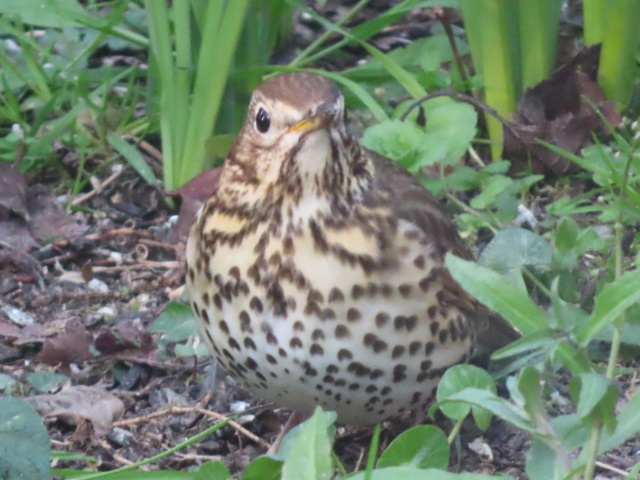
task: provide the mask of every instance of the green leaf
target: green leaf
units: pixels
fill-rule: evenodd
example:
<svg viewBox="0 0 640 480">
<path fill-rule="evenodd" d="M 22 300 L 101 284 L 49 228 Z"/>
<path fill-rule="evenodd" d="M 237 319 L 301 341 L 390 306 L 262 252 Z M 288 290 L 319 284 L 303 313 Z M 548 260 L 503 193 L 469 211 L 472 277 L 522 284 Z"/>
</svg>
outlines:
<svg viewBox="0 0 640 480">
<path fill-rule="evenodd" d="M 545 349 L 550 350 L 558 345 L 561 341 L 561 339 L 555 338 L 553 332 L 548 329 L 544 330 L 539 330 L 524 336 L 512 343 L 492 354 L 491 358 L 494 360 L 498 360 L 521 354 L 530 351 L 541 349 Z"/>
<path fill-rule="evenodd" d="M 600 293 L 596 296 L 594 309 L 592 314 L 588 321 L 577 332 L 576 337 L 584 346 L 593 339 L 598 332 L 607 326 L 614 323 L 624 312 L 629 307 L 640 300 L 640 270 L 634 270 L 625 273 L 619 278 L 604 287 Z"/>
<path fill-rule="evenodd" d="M 37 391 L 44 392 L 50 391 L 58 387 L 65 382 L 70 381 L 69 377 L 63 374 L 48 372 L 31 372 L 26 377 L 27 382 L 33 386 Z"/>
<path fill-rule="evenodd" d="M 32 407 L 20 399 L 11 397 L 0 397 L 0 460 L 0 478 L 7 479 L 41 479 L 50 478 L 50 464 L 51 454 L 47 432 L 42 420 Z"/>
<path fill-rule="evenodd" d="M 563 217 L 557 226 L 554 237 L 554 245 L 558 250 L 565 251 L 572 249 L 576 244 L 579 232 L 577 224 L 571 217 Z"/>
<path fill-rule="evenodd" d="M 535 424 L 539 425 L 546 421 L 546 411 L 543 402 L 540 379 L 540 373 L 533 366 L 527 366 L 518 374 L 517 381 L 517 387 L 521 395 L 521 399 L 523 407 Z"/>
<path fill-rule="evenodd" d="M 616 421 L 614 409 L 617 396 L 617 390 L 610 380 L 603 376 L 595 373 L 585 373 L 571 379 L 569 386 L 569 391 L 573 401 L 577 406 L 576 415 L 581 419 L 593 418 L 604 423 L 608 427 L 610 431 L 614 430 Z"/>
<path fill-rule="evenodd" d="M 389 467 L 374 470 L 368 477 L 368 472 L 361 472 L 349 477 L 349 480 L 423 480 L 496 480 L 495 476 L 471 473 L 453 473 L 437 469 L 421 469 L 414 467 L 401 466 L 397 467 Z M 499 478 L 506 480 L 515 480 L 511 477 L 506 475 Z"/>
<path fill-rule="evenodd" d="M 153 185 L 157 185 L 158 181 L 153 171 L 136 148 L 123 139 L 118 135 L 112 132 L 108 137 L 109 142 L 115 150 L 117 150 L 148 184 Z"/>
<path fill-rule="evenodd" d="M 540 440 L 536 438 L 531 445 L 526 457 L 525 469 L 527 474 L 531 480 L 561 480 L 565 476 L 561 476 L 558 470 L 558 456 L 556 451 Z"/>
<path fill-rule="evenodd" d="M 470 203 L 470 206 L 475 209 L 484 209 L 494 202 L 498 195 L 502 193 L 507 187 L 511 185 L 512 181 L 508 176 L 496 175 L 489 178 L 487 182 L 483 187 L 482 192 L 472 199 Z"/>
<path fill-rule="evenodd" d="M 34 26 L 45 27 L 59 28 L 79 26 L 80 25 L 59 12 L 67 10 L 74 11 L 80 14 L 84 13 L 83 9 L 76 0 L 2 0 L 0 3 L 0 14 L 8 18 L 19 17 L 23 23 Z"/>
<path fill-rule="evenodd" d="M 522 267 L 527 266 L 544 267 L 550 265 L 553 254 L 553 250 L 549 243 L 540 236 L 528 230 L 518 228 L 514 228 L 498 232 L 480 255 L 479 263 L 507 276 L 514 284 L 519 286 L 520 290 L 527 291 L 522 276 Z"/>
<path fill-rule="evenodd" d="M 396 119 L 383 122 L 368 128 L 365 130 L 361 141 L 364 146 L 381 154 L 389 157 L 397 161 L 410 170 L 412 166 L 416 166 L 417 162 L 417 151 L 423 141 L 425 135 L 424 130 L 413 122 L 405 122 Z"/>
<path fill-rule="evenodd" d="M 449 464 L 449 447 L 446 436 L 439 428 L 429 425 L 420 425 L 407 430 L 393 440 L 380 457 L 377 464 L 377 468 L 397 466 L 414 466 L 420 468 L 431 468 L 446 469 Z"/>
<path fill-rule="evenodd" d="M 228 480 L 231 476 L 231 474 L 226 466 L 222 462 L 218 461 L 210 461 L 203 464 L 199 469 L 197 473 L 194 478 L 194 480 Z"/>
<path fill-rule="evenodd" d="M 163 339 L 169 342 L 179 342 L 184 341 L 197 334 L 197 330 L 192 311 L 188 305 L 178 302 L 173 301 L 168 304 L 163 313 L 154 320 L 149 327 L 150 333 L 163 333 Z"/>
<path fill-rule="evenodd" d="M 279 480 L 281 475 L 283 461 L 264 456 L 256 459 L 248 465 L 241 480 Z"/>
<path fill-rule="evenodd" d="M 304 427 L 292 445 L 282 468 L 282 480 L 315 480 L 330 479 L 332 474 L 331 451 L 331 444 L 327 430 L 327 425 L 321 408 L 317 407 L 312 417 L 306 421 Z"/>
<path fill-rule="evenodd" d="M 460 159 L 469 147 L 476 133 L 477 113 L 470 104 L 447 101 L 448 102 L 428 102 L 424 107 L 427 120 L 422 143 L 418 156 L 418 164 L 414 168 L 418 167 L 429 166 L 436 164 L 451 165 L 458 163 Z"/>
<path fill-rule="evenodd" d="M 599 447 L 599 454 L 603 453 L 619 445 L 640 432 L 640 390 L 636 390 L 632 397 L 622 409 L 617 417 L 617 425 L 613 433 L 604 432 Z"/>
<path fill-rule="evenodd" d="M 483 389 L 496 394 L 495 383 L 489 374 L 484 370 L 473 365 L 457 365 L 448 369 L 443 376 L 437 388 L 437 400 L 441 401 L 466 388 L 474 388 Z M 491 418 L 491 413 L 483 409 L 462 404 L 453 404 L 451 405 L 443 405 L 441 409 L 446 416 L 456 420 L 460 420 L 466 417 L 472 409 L 476 423 L 481 430 L 488 428 Z"/>
<path fill-rule="evenodd" d="M 6 390 L 7 389 L 14 385 L 16 382 L 12 377 L 6 374 L 2 373 L 0 373 L 0 391 Z"/>
<path fill-rule="evenodd" d="M 525 411 L 504 399 L 489 391 L 475 388 L 466 388 L 461 391 L 448 397 L 431 407 L 429 411 L 448 405 L 463 403 L 474 405 L 485 409 L 497 416 L 528 432 L 536 432 L 535 427 L 531 422 Z"/>
<path fill-rule="evenodd" d="M 491 270 L 474 263 L 459 258 L 447 253 L 446 264 L 455 280 L 467 291 L 484 304 L 501 315 L 526 335 L 540 329 L 546 329 L 548 322 L 545 316 L 542 312 L 525 293 L 519 290 L 503 277 Z"/>
</svg>

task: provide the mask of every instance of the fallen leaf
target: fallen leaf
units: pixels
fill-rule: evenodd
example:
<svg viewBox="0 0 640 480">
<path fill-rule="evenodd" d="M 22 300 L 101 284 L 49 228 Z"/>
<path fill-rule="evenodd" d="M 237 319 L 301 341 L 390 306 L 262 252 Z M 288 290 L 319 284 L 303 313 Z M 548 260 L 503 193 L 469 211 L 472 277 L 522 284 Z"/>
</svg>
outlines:
<svg viewBox="0 0 640 480">
<path fill-rule="evenodd" d="M 32 219 L 29 222 L 29 226 L 32 236 L 38 241 L 42 243 L 61 240 L 61 239 L 72 240 L 84 233 L 86 227 L 78 224 L 71 215 L 61 208 L 53 196 L 47 194 L 38 187 L 33 187 L 29 189 L 29 196 L 27 200 L 27 207 Z"/>
<path fill-rule="evenodd" d="M 191 227 L 195 220 L 196 214 L 199 209 L 215 191 L 217 187 L 222 168 L 218 167 L 205 171 L 178 189 L 164 193 L 168 196 L 181 199 L 181 203 L 178 221 L 175 225 L 169 237 L 170 243 L 186 242 Z"/>
<path fill-rule="evenodd" d="M 46 418 L 56 418 L 71 425 L 77 425 L 83 420 L 89 420 L 93 426 L 95 434 L 104 437 L 112 428 L 113 422 L 121 418 L 124 413 L 124 403 L 117 397 L 101 388 L 85 386 L 73 386 L 54 394 L 37 395 L 25 398 L 40 415 Z"/>
<path fill-rule="evenodd" d="M 9 218 L 11 212 L 19 216 L 24 219 L 28 219 L 29 215 L 26 204 L 27 198 L 27 189 L 24 176 L 16 170 L 12 164 L 2 162 L 0 165 L 0 219 L 5 220 Z"/>
<path fill-rule="evenodd" d="M 504 144 L 504 156 L 526 164 L 531 161 L 534 173 L 540 173 L 558 175 L 578 172 L 580 167 L 561 155 L 550 150 L 536 140 L 542 140 L 557 146 L 571 153 L 577 153 L 590 144 L 593 131 L 605 129 L 605 124 L 586 99 L 593 103 L 614 128 L 620 123 L 621 117 L 613 102 L 606 99 L 602 90 L 597 84 L 597 67 L 599 59 L 599 47 L 590 47 L 581 51 L 571 62 L 559 68 L 551 76 L 525 92 L 518 104 L 518 112 L 514 117 L 515 125 L 505 129 Z"/>
<path fill-rule="evenodd" d="M 135 320 L 123 320 L 119 322 L 111 329 L 102 333 L 95 339 L 94 346 L 100 353 L 107 354 L 113 354 L 127 350 L 135 350 L 147 353 L 155 349 L 155 345 L 151 336 L 144 327 L 138 318 Z"/>
<path fill-rule="evenodd" d="M 60 365 L 66 368 L 72 363 L 78 363 L 83 362 L 93 357 L 89 348 L 92 342 L 92 337 L 87 331 L 82 322 L 78 320 L 71 320 L 66 324 L 65 331 L 50 338 L 45 338 L 42 350 L 37 354 L 36 359 L 50 365 Z"/>
</svg>

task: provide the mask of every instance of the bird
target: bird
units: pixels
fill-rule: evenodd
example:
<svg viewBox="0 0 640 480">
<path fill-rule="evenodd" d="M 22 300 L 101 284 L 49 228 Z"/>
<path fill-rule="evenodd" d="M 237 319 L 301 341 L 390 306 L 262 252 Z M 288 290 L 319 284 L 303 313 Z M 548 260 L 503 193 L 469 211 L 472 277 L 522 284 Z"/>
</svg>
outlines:
<svg viewBox="0 0 640 480">
<path fill-rule="evenodd" d="M 336 412 L 341 423 L 365 426 L 426 408 L 432 400 L 439 381 L 448 367 L 467 362 L 483 334 L 496 349 L 518 337 L 505 320 L 498 320 L 458 285 L 443 262 L 448 252 L 468 260 L 474 258 L 438 201 L 409 173 L 396 162 L 362 146 L 346 129 L 344 98 L 336 84 L 325 76 L 307 72 L 291 72 L 268 78 L 252 93 L 246 120 L 224 162 L 217 189 L 201 209 L 191 229 L 186 248 L 186 284 L 198 329 L 206 345 L 226 372 L 263 400 L 307 415 L 317 406 Z"/>
</svg>

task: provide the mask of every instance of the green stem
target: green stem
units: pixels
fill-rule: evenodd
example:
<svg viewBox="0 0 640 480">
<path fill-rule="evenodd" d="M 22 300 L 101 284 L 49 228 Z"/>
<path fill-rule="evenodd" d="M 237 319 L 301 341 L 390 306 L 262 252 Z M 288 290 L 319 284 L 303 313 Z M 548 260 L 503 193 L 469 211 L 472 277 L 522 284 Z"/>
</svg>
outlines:
<svg viewBox="0 0 640 480">
<path fill-rule="evenodd" d="M 597 456 L 598 448 L 600 437 L 602 430 L 602 423 L 598 422 L 592 429 L 588 445 L 587 446 L 588 456 L 589 460 L 586 465 L 583 477 L 584 480 L 590 480 L 593 478 L 595 470 L 595 460 Z"/>
<path fill-rule="evenodd" d="M 590 439 L 587 452 L 587 459 L 584 476 L 584 480 L 591 480 L 594 475 L 599 445 L 604 424 L 600 421 L 592 427 Z M 621 331 L 626 319 L 625 313 L 622 313 L 619 318 L 615 320 L 611 347 L 606 370 L 606 379 L 613 380 L 622 338 Z M 623 232 L 623 218 L 624 208 L 620 208 L 616 222 L 614 227 L 615 231 L 615 280 L 619 279 L 623 273 L 623 259 L 624 253 L 622 248 Z M 620 188 L 620 200 L 622 203 L 627 196 L 627 184 L 631 163 L 633 159 L 635 151 L 637 145 L 635 143 L 629 152 Z"/>
<path fill-rule="evenodd" d="M 464 419 L 461 419 L 457 420 L 454 426 L 447 439 L 448 444 L 451 445 L 454 441 L 460 430 L 463 424 Z"/>
<path fill-rule="evenodd" d="M 136 463 L 119 468 L 115 470 L 90 474 L 86 475 L 81 475 L 69 480 L 85 480 L 98 478 L 111 475 L 118 472 L 129 471 L 144 465 L 152 463 L 203 439 L 226 425 L 232 419 L 228 418 L 206 429 L 202 432 L 175 446 L 159 454 Z"/>
</svg>

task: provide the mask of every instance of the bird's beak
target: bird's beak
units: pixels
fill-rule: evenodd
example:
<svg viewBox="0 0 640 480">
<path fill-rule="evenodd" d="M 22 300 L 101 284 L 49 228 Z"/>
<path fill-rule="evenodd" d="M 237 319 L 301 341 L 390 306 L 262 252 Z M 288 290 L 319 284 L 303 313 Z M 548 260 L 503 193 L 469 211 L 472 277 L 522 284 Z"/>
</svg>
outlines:
<svg viewBox="0 0 640 480">
<path fill-rule="evenodd" d="M 323 103 L 317 107 L 313 113 L 303 120 L 290 127 L 288 132 L 299 132 L 304 133 L 328 127 L 334 120 L 336 115 L 337 110 L 334 104 L 330 103 Z"/>
</svg>

